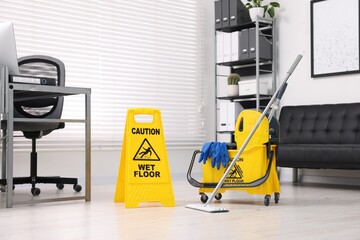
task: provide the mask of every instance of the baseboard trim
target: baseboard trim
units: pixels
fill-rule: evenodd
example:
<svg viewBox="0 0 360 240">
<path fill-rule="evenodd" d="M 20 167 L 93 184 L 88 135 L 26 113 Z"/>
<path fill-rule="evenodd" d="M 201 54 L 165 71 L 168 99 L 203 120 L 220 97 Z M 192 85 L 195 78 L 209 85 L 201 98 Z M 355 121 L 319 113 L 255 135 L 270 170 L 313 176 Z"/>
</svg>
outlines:
<svg viewBox="0 0 360 240">
<path fill-rule="evenodd" d="M 358 186 L 360 186 L 360 178 L 352 177 L 341 177 L 327 176 L 299 175 L 299 182 L 312 183 L 330 184 L 339 185 Z"/>
</svg>

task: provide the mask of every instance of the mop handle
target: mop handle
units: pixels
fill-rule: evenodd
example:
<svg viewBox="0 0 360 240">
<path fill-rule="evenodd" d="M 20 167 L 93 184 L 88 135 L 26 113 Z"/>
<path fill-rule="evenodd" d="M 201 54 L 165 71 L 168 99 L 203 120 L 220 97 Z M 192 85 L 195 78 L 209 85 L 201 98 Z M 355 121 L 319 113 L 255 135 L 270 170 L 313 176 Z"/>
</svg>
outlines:
<svg viewBox="0 0 360 240">
<path fill-rule="evenodd" d="M 274 101 L 271 107 L 271 110 L 268 116 L 269 123 L 271 121 L 278 107 L 280 101 L 282 97 L 286 90 L 288 84 L 285 80 L 284 83 L 279 87 L 279 91 L 275 94 L 273 95 L 276 95 L 276 99 Z M 286 79 L 288 79 L 291 74 L 295 69 L 297 65 L 301 59 L 302 58 L 298 56 L 296 60 L 295 60 L 293 64 L 290 68 L 287 73 Z"/>
<path fill-rule="evenodd" d="M 225 172 L 223 176 L 215 188 L 205 205 L 206 206 L 208 206 L 212 201 L 215 196 L 223 184 L 225 180 L 229 173 L 236 163 L 249 142 L 257 129 L 266 115 L 273 103 L 277 98 L 277 96 L 280 90 L 284 87 L 285 87 L 286 83 L 290 76 L 293 72 L 302 58 L 302 54 L 299 54 L 285 76 L 285 78 L 280 86 L 276 91 L 258 120 L 248 136 L 239 150 L 231 163 Z"/>
</svg>

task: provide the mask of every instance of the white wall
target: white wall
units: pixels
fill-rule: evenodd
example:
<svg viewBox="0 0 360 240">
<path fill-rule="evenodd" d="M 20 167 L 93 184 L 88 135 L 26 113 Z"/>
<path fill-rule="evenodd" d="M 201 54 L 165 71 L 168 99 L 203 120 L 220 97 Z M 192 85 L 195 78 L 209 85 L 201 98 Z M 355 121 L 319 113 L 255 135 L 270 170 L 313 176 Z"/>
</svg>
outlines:
<svg viewBox="0 0 360 240">
<path fill-rule="evenodd" d="M 304 52 L 304 56 L 301 62 L 290 79 L 288 87 L 282 99 L 282 105 L 310 104 L 325 103 L 360 102 L 360 95 L 358 91 L 360 84 L 360 74 L 354 74 L 348 75 L 317 78 L 311 78 L 310 73 L 311 60 L 310 43 L 310 1 L 306 0 L 290 1 L 280 0 L 281 8 L 277 15 L 279 28 L 279 74 L 280 80 L 284 76 L 291 63 L 295 58 L 297 54 Z"/>
<path fill-rule="evenodd" d="M 288 81 L 289 85 L 281 101 L 281 105 L 297 105 L 301 104 L 305 105 L 312 104 L 337 103 L 360 102 L 360 96 L 359 92 L 360 84 L 360 74 L 355 74 L 316 78 L 311 78 L 311 54 L 310 45 L 311 41 L 310 26 L 310 0 L 301 0 L 293 1 L 279 0 L 281 7 L 277 16 L 279 30 L 278 43 L 279 55 L 278 78 L 279 83 L 283 78 L 294 59 L 296 55 L 303 52 L 304 56 L 295 72 Z M 360 184 L 360 171 L 317 170 L 305 170 L 301 171 L 303 180 L 315 181 L 333 183 L 341 181 L 343 183 Z M 288 177 L 289 169 L 283 170 Z M 332 176 L 332 178 L 326 178 L 326 176 Z M 359 30 L 354 30 L 354 33 Z"/>
</svg>

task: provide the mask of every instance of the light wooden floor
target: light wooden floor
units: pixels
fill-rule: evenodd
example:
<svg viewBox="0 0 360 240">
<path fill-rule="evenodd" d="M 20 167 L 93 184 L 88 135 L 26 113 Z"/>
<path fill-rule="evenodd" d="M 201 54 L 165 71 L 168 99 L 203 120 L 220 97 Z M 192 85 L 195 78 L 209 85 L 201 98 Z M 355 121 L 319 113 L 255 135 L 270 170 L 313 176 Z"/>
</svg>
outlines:
<svg viewBox="0 0 360 240">
<path fill-rule="evenodd" d="M 282 183 L 282 190 L 279 205 L 272 201 L 269 207 L 263 206 L 263 196 L 257 195 L 250 195 L 242 191 L 229 191 L 225 193 L 222 201 L 211 205 L 225 207 L 231 211 L 227 213 L 207 213 L 184 208 L 187 203 L 199 203 L 199 197 L 196 189 L 183 180 L 173 180 L 177 207 L 166 208 L 156 203 L 143 203 L 140 208 L 132 209 L 125 209 L 123 203 L 113 203 L 115 185 L 93 185 L 92 190 L 92 201 L 87 203 L 81 201 L 44 203 L 29 205 L 18 205 L 11 209 L 4 208 L 3 203 L 5 198 L 4 193 L 0 194 L 1 207 L 0 214 L 0 240 L 23 240 L 27 239 L 46 240 L 58 240 L 78 239 L 94 240 L 133 239 L 243 239 L 260 240 L 285 239 L 342 239 L 360 239 L 360 187 L 352 187 L 306 184 L 294 185 L 290 183 Z M 28 188 L 20 187 L 15 190 L 16 198 L 30 194 Z M 62 194 L 50 187 L 42 187 L 42 195 L 46 197 L 46 191 Z"/>
</svg>

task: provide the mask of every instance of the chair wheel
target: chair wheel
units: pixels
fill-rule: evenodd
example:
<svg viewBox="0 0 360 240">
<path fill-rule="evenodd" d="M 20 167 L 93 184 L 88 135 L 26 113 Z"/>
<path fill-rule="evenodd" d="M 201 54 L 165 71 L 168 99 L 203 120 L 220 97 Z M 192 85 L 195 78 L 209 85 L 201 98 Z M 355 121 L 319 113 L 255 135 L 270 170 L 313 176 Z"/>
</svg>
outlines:
<svg viewBox="0 0 360 240">
<path fill-rule="evenodd" d="M 40 195 L 41 191 L 39 188 L 31 188 L 31 192 L 33 196 L 37 196 Z"/>
<path fill-rule="evenodd" d="M 82 190 L 82 186 L 77 184 L 75 184 L 74 183 L 73 188 L 76 192 L 80 192 Z"/>
<path fill-rule="evenodd" d="M 60 183 L 59 183 L 57 184 L 56 185 L 57 189 L 60 190 L 64 189 L 64 184 Z"/>
<path fill-rule="evenodd" d="M 0 185 L 0 192 L 6 192 L 7 186 Z M 13 185 L 12 190 L 15 190 L 15 185 Z"/>
</svg>

